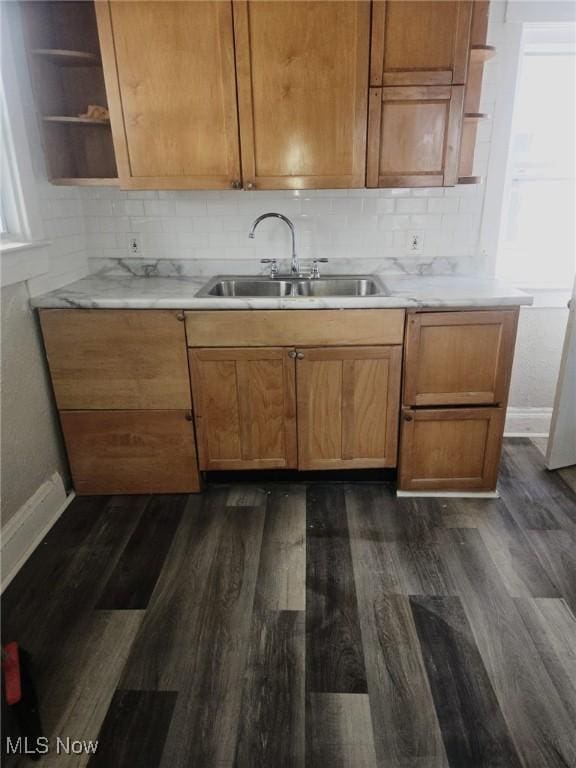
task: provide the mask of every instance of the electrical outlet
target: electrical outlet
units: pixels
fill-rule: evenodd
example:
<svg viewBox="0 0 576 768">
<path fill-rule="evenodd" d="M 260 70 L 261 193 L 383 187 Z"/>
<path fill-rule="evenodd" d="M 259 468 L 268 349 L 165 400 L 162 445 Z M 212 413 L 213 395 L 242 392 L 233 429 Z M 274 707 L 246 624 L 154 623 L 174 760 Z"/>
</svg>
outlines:
<svg viewBox="0 0 576 768">
<path fill-rule="evenodd" d="M 128 246 L 129 256 L 138 256 L 142 255 L 141 235 L 131 235 L 129 239 Z"/>
<path fill-rule="evenodd" d="M 408 232 L 407 235 L 407 251 L 410 253 L 422 253 L 424 245 L 424 240 L 422 232 Z"/>
</svg>

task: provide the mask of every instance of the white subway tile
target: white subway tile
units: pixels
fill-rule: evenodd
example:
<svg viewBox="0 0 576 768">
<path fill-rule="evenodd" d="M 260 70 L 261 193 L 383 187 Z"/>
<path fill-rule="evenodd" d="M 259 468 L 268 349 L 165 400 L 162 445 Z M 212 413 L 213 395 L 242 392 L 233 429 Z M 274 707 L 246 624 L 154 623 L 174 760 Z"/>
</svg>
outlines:
<svg viewBox="0 0 576 768">
<path fill-rule="evenodd" d="M 111 200 L 103 199 L 90 199 L 84 200 L 82 206 L 84 215 L 89 216 L 112 216 L 115 212 L 113 209 Z"/>
<path fill-rule="evenodd" d="M 213 216 L 216 215 L 221 216 L 234 215 L 238 214 L 239 206 L 237 199 L 211 199 L 206 201 L 207 211 L 207 215 Z"/>
<path fill-rule="evenodd" d="M 135 200 L 127 199 L 124 204 L 125 210 L 126 215 L 131 216 L 144 216 L 144 202 L 140 200 Z"/>
<path fill-rule="evenodd" d="M 87 247 L 91 249 L 99 250 L 107 248 L 113 248 L 117 247 L 117 235 L 113 233 L 101 233 L 90 233 L 86 235 L 86 239 Z"/>
<path fill-rule="evenodd" d="M 360 215 L 348 215 L 346 219 L 347 223 L 347 228 L 354 230 L 369 231 L 373 231 L 377 229 L 378 223 L 378 215 L 358 214 Z"/>
<path fill-rule="evenodd" d="M 442 216 L 438 214 L 417 214 L 410 216 L 410 227 L 419 230 L 436 229 L 442 227 Z"/>
<path fill-rule="evenodd" d="M 329 198 L 316 198 L 312 197 L 302 199 L 301 205 L 302 207 L 302 213 L 311 215 L 318 214 L 324 215 L 332 213 L 332 200 Z"/>
<path fill-rule="evenodd" d="M 381 230 L 386 230 L 407 229 L 410 225 L 410 216 L 406 215 L 378 215 L 378 228 Z"/>
<path fill-rule="evenodd" d="M 145 214 L 148 216 L 173 216 L 175 206 L 173 200 L 146 200 L 144 203 Z"/>
<path fill-rule="evenodd" d="M 157 200 L 159 196 L 159 192 L 154 190 L 134 190 L 127 193 L 128 199 Z"/>
<path fill-rule="evenodd" d="M 417 187 L 412 189 L 412 197 L 444 197 L 444 189 L 441 187 Z"/>
<path fill-rule="evenodd" d="M 162 223 L 162 231 L 169 233 L 171 232 L 182 233 L 196 232 L 195 221 L 192 217 L 164 217 L 161 219 Z"/>
<path fill-rule="evenodd" d="M 334 214 L 343 215 L 361 213 L 362 211 L 362 198 L 340 198 L 332 200 L 332 210 Z"/>
<path fill-rule="evenodd" d="M 458 209 L 460 213 L 470 213 L 478 215 L 482 212 L 483 197 L 459 197 L 459 207 Z"/>
<path fill-rule="evenodd" d="M 401 198 L 396 200 L 395 207 L 396 212 L 400 214 L 423 213 L 427 210 L 427 200 L 418 198 Z"/>
<path fill-rule="evenodd" d="M 177 240 L 179 248 L 192 248 L 205 247 L 209 245 L 209 235 L 206 233 L 177 233 Z"/>
<path fill-rule="evenodd" d="M 443 197 L 441 198 L 430 198 L 428 201 L 428 213 L 450 213 L 458 211 L 459 198 L 453 197 Z"/>
<path fill-rule="evenodd" d="M 174 201 L 175 213 L 176 216 L 189 217 L 206 216 L 208 212 L 207 207 L 207 200 L 191 199 L 187 199 L 181 200 L 179 199 Z"/>
<path fill-rule="evenodd" d="M 376 213 L 381 214 L 390 214 L 394 213 L 395 207 L 395 200 L 392 198 L 384 198 L 380 197 L 375 201 L 376 205 Z"/>
<path fill-rule="evenodd" d="M 129 220 L 131 232 L 151 233 L 158 233 L 163 231 L 163 219 L 156 217 L 133 217 Z"/>
</svg>

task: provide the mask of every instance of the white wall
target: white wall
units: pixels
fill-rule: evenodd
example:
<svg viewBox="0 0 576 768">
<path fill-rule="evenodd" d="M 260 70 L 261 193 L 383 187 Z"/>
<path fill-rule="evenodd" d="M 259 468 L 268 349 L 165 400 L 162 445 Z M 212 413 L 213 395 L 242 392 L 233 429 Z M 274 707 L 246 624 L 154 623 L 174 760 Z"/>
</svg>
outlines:
<svg viewBox="0 0 576 768">
<path fill-rule="evenodd" d="M 568 308 L 530 307 L 521 310 L 509 402 L 511 407 L 522 409 L 537 408 L 552 408 L 553 404 L 568 314 Z"/>
<path fill-rule="evenodd" d="M 32 237 L 42 243 L 31 249 L 0 255 L 1 289 L 0 299 L 1 347 L 1 444 L 0 504 L 2 525 L 13 519 L 40 487 L 53 480 L 55 473 L 67 481 L 67 469 L 39 334 L 37 317 L 29 308 L 29 295 L 58 287 L 88 274 L 87 245 L 79 189 L 54 187 L 47 182 L 38 129 L 32 103 L 31 89 L 17 16 L 18 9 L 15 3 L 2 3 L 2 73 L 14 123 L 19 130 L 14 139 L 26 157 L 25 189 L 29 210 L 35 212 Z"/>
<path fill-rule="evenodd" d="M 29 296 L 25 283 L 19 283 L 2 289 L 1 306 L 1 330 L 2 346 L 1 387 L 2 395 L 1 450 L 2 459 L 1 492 L 2 524 L 6 523 L 56 471 L 64 478 L 68 475 L 60 442 L 59 431 L 44 359 L 44 355 L 36 318 L 29 306 Z"/>
</svg>

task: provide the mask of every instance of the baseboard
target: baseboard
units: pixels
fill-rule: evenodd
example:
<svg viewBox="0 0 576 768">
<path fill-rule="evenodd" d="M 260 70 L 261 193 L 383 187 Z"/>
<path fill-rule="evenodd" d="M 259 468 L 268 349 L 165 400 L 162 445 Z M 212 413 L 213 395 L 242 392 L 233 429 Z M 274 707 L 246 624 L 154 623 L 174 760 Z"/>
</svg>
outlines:
<svg viewBox="0 0 576 768">
<path fill-rule="evenodd" d="M 479 498 L 490 499 L 499 498 L 499 491 L 413 491 L 409 491 L 396 490 L 396 496 L 402 498 Z"/>
<path fill-rule="evenodd" d="M 62 479 L 59 473 L 55 472 L 14 515 L 2 529 L 1 558 L 1 591 L 5 589 L 75 496 L 74 492 L 67 496 Z"/>
<path fill-rule="evenodd" d="M 547 437 L 549 433 L 552 414 L 552 408 L 522 408 L 508 407 L 506 416 L 505 429 L 504 433 L 505 437 L 516 437 L 520 436 L 541 437 Z"/>
</svg>

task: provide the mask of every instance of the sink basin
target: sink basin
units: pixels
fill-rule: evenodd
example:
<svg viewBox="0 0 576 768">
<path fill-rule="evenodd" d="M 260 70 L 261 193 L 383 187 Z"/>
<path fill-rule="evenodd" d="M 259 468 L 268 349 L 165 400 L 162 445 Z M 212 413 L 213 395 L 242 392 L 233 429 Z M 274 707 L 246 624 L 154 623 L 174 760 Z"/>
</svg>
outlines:
<svg viewBox="0 0 576 768">
<path fill-rule="evenodd" d="M 321 278 L 317 279 L 298 282 L 296 285 L 296 291 L 299 296 L 310 297 L 327 297 L 334 296 L 343 297 L 348 296 L 353 297 L 381 295 L 383 291 L 373 278 Z"/>
<path fill-rule="evenodd" d="M 239 298 L 278 297 L 294 298 L 333 297 L 361 297 L 386 295 L 385 287 L 377 277 L 369 275 L 360 276 L 335 276 L 313 279 L 291 278 L 287 279 L 237 276 L 218 276 L 209 281 L 197 294 L 198 298 L 235 297 Z"/>
<path fill-rule="evenodd" d="M 221 279 L 216 282 L 204 293 L 208 285 L 197 295 L 202 295 L 216 297 L 275 297 L 290 296 L 292 289 L 292 281 L 287 281 L 266 279 L 260 280 L 248 279 L 244 280 L 240 279 Z"/>
</svg>

